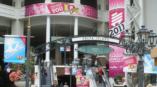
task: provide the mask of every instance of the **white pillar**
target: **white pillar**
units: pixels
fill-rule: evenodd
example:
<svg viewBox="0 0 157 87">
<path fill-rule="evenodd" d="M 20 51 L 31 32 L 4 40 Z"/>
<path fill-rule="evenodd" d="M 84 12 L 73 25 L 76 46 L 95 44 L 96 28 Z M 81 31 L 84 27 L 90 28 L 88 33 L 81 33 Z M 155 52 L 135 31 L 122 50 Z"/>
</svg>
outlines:
<svg viewBox="0 0 157 87">
<path fill-rule="evenodd" d="M 14 35 L 24 35 L 24 21 L 23 20 L 15 19 L 17 20 L 12 20 L 11 27 L 11 34 Z"/>
<path fill-rule="evenodd" d="M 80 0 L 73 0 L 74 2 L 74 4 L 81 4 Z"/>
<path fill-rule="evenodd" d="M 144 0 L 139 0 L 139 4 L 141 8 L 141 12 L 139 21 L 140 21 L 139 25 L 140 23 L 140 29 L 143 24 L 144 26 Z"/>
<path fill-rule="evenodd" d="M 78 17 L 75 17 L 74 22 L 74 36 L 77 35 L 78 35 Z M 78 51 L 76 49 L 78 48 L 78 44 L 76 42 L 74 45 L 74 58 L 77 58 L 78 56 Z"/>
<path fill-rule="evenodd" d="M 50 42 L 50 16 L 47 16 L 47 20 L 46 29 L 46 43 L 49 42 Z M 45 59 L 46 57 L 45 62 L 49 62 L 50 60 L 50 51 L 48 51 L 47 50 L 46 55 Z M 46 49 L 49 49 L 49 46 L 47 46 Z"/>
<path fill-rule="evenodd" d="M 15 4 L 15 8 L 21 8 L 21 4 L 23 4 L 21 2 L 25 0 L 14 0 Z"/>
<path fill-rule="evenodd" d="M 51 0 L 45 0 L 45 3 L 51 3 Z"/>
</svg>

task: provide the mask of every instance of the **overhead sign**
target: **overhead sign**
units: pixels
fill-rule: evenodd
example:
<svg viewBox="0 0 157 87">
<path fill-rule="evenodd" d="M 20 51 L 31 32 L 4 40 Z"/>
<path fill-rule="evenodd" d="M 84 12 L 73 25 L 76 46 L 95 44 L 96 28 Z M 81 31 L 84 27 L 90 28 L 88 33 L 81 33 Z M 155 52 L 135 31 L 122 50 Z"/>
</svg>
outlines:
<svg viewBox="0 0 157 87">
<path fill-rule="evenodd" d="M 128 54 L 124 54 L 123 65 L 123 71 L 126 72 L 137 72 L 137 63 L 136 56 L 134 55 Z"/>
<path fill-rule="evenodd" d="M 77 4 L 67 3 L 39 3 L 41 4 L 36 4 L 30 5 L 25 7 L 25 16 L 26 16 L 32 15 L 30 16 L 38 15 L 51 14 L 66 15 L 75 15 L 88 17 L 97 19 L 98 17 L 98 10 L 95 8 L 89 6 Z"/>
<path fill-rule="evenodd" d="M 150 54 L 145 54 L 144 57 L 144 73 L 157 74 L 157 66 L 154 66 L 154 59 L 152 59 Z"/>
<path fill-rule="evenodd" d="M 111 48 L 100 46 L 90 45 L 88 46 L 82 46 L 78 48 L 78 51 L 83 53 L 90 54 L 107 54 L 113 51 L 111 50 L 113 49 L 109 49 Z"/>
<path fill-rule="evenodd" d="M 74 37 L 73 39 L 72 37 L 72 42 L 86 41 L 99 41 L 106 42 L 117 43 L 118 45 L 119 41 L 120 40 L 111 38 L 105 37 Z"/>
<path fill-rule="evenodd" d="M 25 51 L 26 41 L 26 37 L 25 36 L 11 35 L 7 35 L 5 36 L 4 51 L 4 62 L 7 63 L 25 63 Z"/>
</svg>

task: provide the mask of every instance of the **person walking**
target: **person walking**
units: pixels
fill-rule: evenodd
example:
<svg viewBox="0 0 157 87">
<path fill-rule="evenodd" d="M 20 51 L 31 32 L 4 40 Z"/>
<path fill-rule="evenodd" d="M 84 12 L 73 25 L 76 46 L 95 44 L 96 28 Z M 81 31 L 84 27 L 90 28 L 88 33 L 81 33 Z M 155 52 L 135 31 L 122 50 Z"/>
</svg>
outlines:
<svg viewBox="0 0 157 87">
<path fill-rule="evenodd" d="M 44 59 L 42 57 L 41 62 L 41 66 L 45 67 L 44 66 Z"/>
<path fill-rule="evenodd" d="M 67 83 L 66 81 L 64 87 L 69 87 L 67 84 Z"/>
<path fill-rule="evenodd" d="M 46 85 L 46 79 L 47 73 L 45 69 L 44 70 L 44 66 L 41 71 L 42 76 L 41 80 L 41 84 L 44 85 Z"/>
<path fill-rule="evenodd" d="M 96 78 L 96 82 L 98 86 L 99 83 L 99 72 L 98 68 L 96 68 L 95 72 Z"/>
<path fill-rule="evenodd" d="M 102 83 L 102 68 L 100 66 L 99 71 L 99 75 L 100 81 L 98 82 Z"/>
<path fill-rule="evenodd" d="M 7 65 L 5 65 L 4 71 L 6 71 L 6 81 L 9 81 L 9 75 L 7 71 L 8 67 L 10 67 L 10 66 L 9 62 Z"/>
<path fill-rule="evenodd" d="M 55 79 L 53 82 L 53 85 L 50 87 L 60 87 Z"/>
</svg>

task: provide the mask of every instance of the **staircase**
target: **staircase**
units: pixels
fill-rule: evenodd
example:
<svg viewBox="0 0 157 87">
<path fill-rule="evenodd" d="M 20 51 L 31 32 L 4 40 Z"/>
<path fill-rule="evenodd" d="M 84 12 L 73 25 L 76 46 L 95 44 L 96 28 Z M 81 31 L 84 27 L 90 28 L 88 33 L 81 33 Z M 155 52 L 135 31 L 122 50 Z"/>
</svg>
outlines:
<svg viewBox="0 0 157 87">
<path fill-rule="evenodd" d="M 46 81 L 46 85 L 41 85 L 41 87 L 51 87 L 51 79 L 50 72 L 50 68 L 48 67 L 44 67 L 47 73 Z"/>
</svg>

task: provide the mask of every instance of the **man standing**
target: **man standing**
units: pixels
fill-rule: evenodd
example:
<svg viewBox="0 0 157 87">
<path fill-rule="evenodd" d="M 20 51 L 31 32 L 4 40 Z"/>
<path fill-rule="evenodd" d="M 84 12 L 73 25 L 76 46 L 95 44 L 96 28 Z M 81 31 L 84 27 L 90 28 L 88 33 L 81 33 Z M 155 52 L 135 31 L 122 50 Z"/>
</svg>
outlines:
<svg viewBox="0 0 157 87">
<path fill-rule="evenodd" d="M 4 71 L 6 71 L 6 80 L 9 81 L 9 75 L 8 77 L 9 74 L 7 72 L 8 67 L 10 67 L 9 64 L 10 66 L 9 62 L 6 66 L 5 64 L 5 68 Z"/>
<path fill-rule="evenodd" d="M 50 87 L 60 87 L 55 79 L 53 82 L 53 85 Z"/>
</svg>

